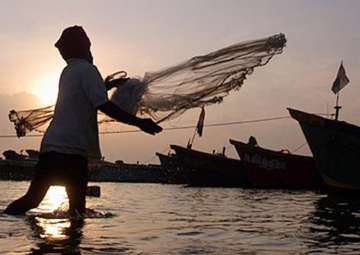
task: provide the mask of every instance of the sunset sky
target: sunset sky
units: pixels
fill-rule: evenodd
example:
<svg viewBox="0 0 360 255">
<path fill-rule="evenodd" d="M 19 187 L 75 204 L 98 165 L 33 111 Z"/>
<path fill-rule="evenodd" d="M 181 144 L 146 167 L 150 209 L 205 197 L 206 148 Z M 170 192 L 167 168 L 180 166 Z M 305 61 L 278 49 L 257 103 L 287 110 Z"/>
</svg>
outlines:
<svg viewBox="0 0 360 255">
<path fill-rule="evenodd" d="M 53 45 L 65 27 L 77 24 L 83 26 L 91 39 L 95 64 L 104 76 L 119 70 L 126 70 L 130 76 L 141 76 L 147 71 L 154 71 L 180 62 L 196 55 L 200 55 L 242 41 L 266 37 L 281 32 L 285 34 L 288 41 L 283 53 L 277 56 L 267 65 L 258 69 L 246 80 L 242 89 L 225 98 L 224 103 L 207 108 L 205 123 L 227 122 L 289 115 L 285 107 L 292 107 L 311 112 L 325 113 L 332 112 L 335 98 L 330 89 L 342 59 L 351 83 L 341 91 L 340 102 L 343 108 L 340 114 L 340 119 L 360 125 L 360 36 L 360 1 L 308 0 L 297 1 L 293 0 L 250 1 L 236 0 L 172 0 L 117 0 L 99 1 L 89 0 L 37 1 L 3 0 L 0 6 L 0 44 L 1 48 L 0 67 L 0 134 L 15 134 L 7 118 L 9 109 L 27 109 L 54 103 L 56 98 L 58 76 L 65 64 Z M 250 135 L 256 136 L 260 145 L 275 149 L 287 148 L 291 151 L 305 142 L 298 124 L 292 119 L 278 121 L 225 127 L 205 128 L 203 138 L 195 140 L 194 147 L 206 151 L 221 150 L 222 146 L 228 147 L 229 156 L 237 157 L 229 143 L 229 138 L 247 140 Z M 156 162 L 155 152 L 167 152 L 169 144 L 185 145 L 194 130 L 166 131 L 154 137 L 139 133 L 101 136 L 101 146 L 105 158 L 111 160 L 121 159 L 130 162 Z M 39 149 L 40 138 L 7 139 L 0 140 L 0 150 L 11 149 L 19 150 L 28 148 Z M 196 109 L 162 126 L 178 126 L 195 124 L 200 110 Z M 305 147 L 296 153 L 308 154 L 309 150 Z M 130 129 L 124 125 L 121 129 Z"/>
</svg>

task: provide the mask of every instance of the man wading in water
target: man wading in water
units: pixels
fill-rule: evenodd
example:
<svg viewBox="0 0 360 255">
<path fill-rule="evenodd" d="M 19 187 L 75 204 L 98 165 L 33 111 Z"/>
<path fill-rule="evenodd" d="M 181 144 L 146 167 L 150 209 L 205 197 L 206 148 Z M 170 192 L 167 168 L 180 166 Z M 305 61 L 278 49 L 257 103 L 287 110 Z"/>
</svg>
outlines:
<svg viewBox="0 0 360 255">
<path fill-rule="evenodd" d="M 69 213 L 83 214 L 86 207 L 85 203 L 86 189 L 88 181 L 88 157 L 95 158 L 101 158 L 98 135 L 97 110 L 101 111 L 112 118 L 124 123 L 136 126 L 145 132 L 154 135 L 163 129 L 150 119 L 140 119 L 122 110 L 108 100 L 107 95 L 106 85 L 96 67 L 92 64 L 93 60 L 90 48 L 91 43 L 82 27 L 74 26 L 65 29 L 55 45 L 63 58 L 67 63 L 60 77 L 58 98 L 55 106 L 54 117 L 47 130 L 41 143 L 40 154 L 33 179 L 27 192 L 24 196 L 10 204 L 4 212 L 8 214 L 23 214 L 27 211 L 38 206 L 47 192 L 48 188 L 52 185 L 64 185 L 69 199 Z"/>
</svg>

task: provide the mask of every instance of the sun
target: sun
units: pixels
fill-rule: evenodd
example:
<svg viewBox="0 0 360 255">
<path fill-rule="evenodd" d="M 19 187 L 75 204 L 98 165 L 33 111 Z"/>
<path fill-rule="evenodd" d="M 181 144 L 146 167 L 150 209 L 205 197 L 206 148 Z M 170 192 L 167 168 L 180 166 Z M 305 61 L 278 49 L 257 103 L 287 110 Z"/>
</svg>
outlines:
<svg viewBox="0 0 360 255">
<path fill-rule="evenodd" d="M 59 79 L 58 75 L 52 73 L 48 73 L 41 77 L 35 82 L 34 93 L 41 101 L 41 102 L 44 106 L 53 105 L 56 103 L 57 96 L 58 90 L 58 79 Z"/>
</svg>

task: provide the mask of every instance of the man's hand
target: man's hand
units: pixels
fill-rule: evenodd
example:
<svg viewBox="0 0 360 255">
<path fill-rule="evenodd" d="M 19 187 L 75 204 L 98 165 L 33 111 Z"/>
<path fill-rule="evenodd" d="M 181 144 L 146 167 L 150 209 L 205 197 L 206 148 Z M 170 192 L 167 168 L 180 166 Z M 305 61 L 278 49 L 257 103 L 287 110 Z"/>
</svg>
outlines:
<svg viewBox="0 0 360 255">
<path fill-rule="evenodd" d="M 99 106 L 98 109 L 107 115 L 116 120 L 127 124 L 139 127 L 142 130 L 147 133 L 154 135 L 159 132 L 162 131 L 162 128 L 150 119 L 146 118 L 146 119 L 139 118 L 135 116 L 124 111 L 110 101 L 109 101 Z"/>
<path fill-rule="evenodd" d="M 162 131 L 162 128 L 158 125 L 151 119 L 149 118 L 145 118 L 147 119 L 140 119 L 138 125 L 139 128 L 145 132 L 150 134 L 154 135 Z"/>
<path fill-rule="evenodd" d="M 119 87 L 126 83 L 129 79 L 130 78 L 121 78 L 110 80 L 106 78 L 105 81 L 105 85 L 108 91 L 109 90 L 113 88 L 118 87 Z"/>
<path fill-rule="evenodd" d="M 115 87 L 118 87 L 124 84 L 129 79 L 127 76 L 127 72 L 125 71 L 119 71 L 107 76 L 105 79 L 105 85 L 107 89 L 108 90 L 109 90 Z"/>
</svg>

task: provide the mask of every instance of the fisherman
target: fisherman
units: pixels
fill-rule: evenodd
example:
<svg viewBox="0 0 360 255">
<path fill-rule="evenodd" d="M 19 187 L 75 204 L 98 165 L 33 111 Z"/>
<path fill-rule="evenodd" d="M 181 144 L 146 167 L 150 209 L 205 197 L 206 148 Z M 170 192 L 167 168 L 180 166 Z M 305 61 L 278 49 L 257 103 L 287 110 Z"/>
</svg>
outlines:
<svg viewBox="0 0 360 255">
<path fill-rule="evenodd" d="M 141 119 L 124 111 L 108 100 L 107 95 L 106 85 L 93 62 L 93 58 L 90 49 L 90 41 L 82 26 L 73 26 L 65 29 L 62 33 L 60 39 L 54 44 L 67 64 L 60 77 L 58 96 L 54 112 L 54 117 L 45 133 L 40 146 L 40 154 L 33 178 L 28 190 L 24 196 L 13 202 L 5 209 L 5 213 L 14 215 L 23 214 L 27 211 L 38 206 L 47 192 L 48 188 L 52 185 L 61 185 L 65 186 L 69 201 L 69 214 L 83 215 L 86 207 L 86 189 L 88 181 L 88 158 L 95 158 L 100 159 L 101 155 L 99 144 L 97 118 L 97 109 L 116 120 L 131 125 L 136 126 L 145 132 L 154 135 L 163 129 L 150 119 Z"/>
</svg>

